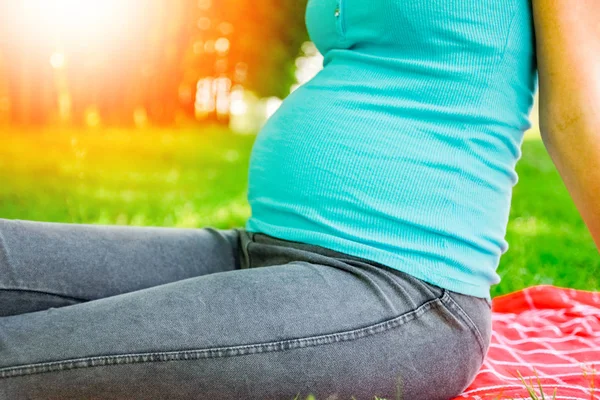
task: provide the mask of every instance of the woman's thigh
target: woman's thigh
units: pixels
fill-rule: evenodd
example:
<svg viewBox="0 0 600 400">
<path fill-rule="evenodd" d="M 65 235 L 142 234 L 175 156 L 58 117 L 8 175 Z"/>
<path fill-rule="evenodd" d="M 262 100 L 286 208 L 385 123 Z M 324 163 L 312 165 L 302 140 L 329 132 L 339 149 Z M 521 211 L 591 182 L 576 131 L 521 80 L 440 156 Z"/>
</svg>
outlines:
<svg viewBox="0 0 600 400">
<path fill-rule="evenodd" d="M 239 269 L 238 246 L 238 232 L 234 230 L 154 228 L 64 224 L 0 219 L 0 316 L 14 315 L 70 305 L 134 291 L 180 280 L 212 273 Z"/>
<path fill-rule="evenodd" d="M 460 393 L 473 379 L 482 362 L 482 343 L 471 320 L 459 311 L 449 291 L 421 283 L 408 275 L 392 274 L 368 265 L 322 256 L 322 264 L 298 260 L 278 265 L 251 268 L 212 274 L 77 305 L 0 319 L 0 398 L 21 399 L 121 399 L 125 398 L 168 399 L 210 398 L 215 399 L 290 399 L 312 393 L 319 399 L 371 399 L 375 396 L 391 399 L 432 400 L 449 398 Z"/>
</svg>

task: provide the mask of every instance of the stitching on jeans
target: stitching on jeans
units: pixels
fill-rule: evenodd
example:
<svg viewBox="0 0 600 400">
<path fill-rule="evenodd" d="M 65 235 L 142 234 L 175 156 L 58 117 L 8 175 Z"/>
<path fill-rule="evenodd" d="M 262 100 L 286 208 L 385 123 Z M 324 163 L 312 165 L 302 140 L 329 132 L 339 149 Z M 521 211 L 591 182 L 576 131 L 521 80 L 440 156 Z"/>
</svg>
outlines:
<svg viewBox="0 0 600 400">
<path fill-rule="evenodd" d="M 482 363 L 484 362 L 486 353 L 485 348 L 483 337 L 478 327 L 470 317 L 458 303 L 452 298 L 446 289 L 443 297 L 442 295 L 442 302 L 448 301 L 448 305 L 452 308 L 455 308 L 469 327 L 469 328 L 475 335 L 481 350 L 482 356 Z"/>
<path fill-rule="evenodd" d="M 232 357 L 253 354 L 289 350 L 355 340 L 391 330 L 419 317 L 434 307 L 444 307 L 439 297 L 425 303 L 413 310 L 391 319 L 364 327 L 336 333 L 264 343 L 203 349 L 147 353 L 139 353 L 104 356 L 89 357 L 51 362 L 38 363 L 12 367 L 0 368 L 0 379 L 51 372 L 103 366 L 172 361 L 186 361 L 213 358 Z"/>
</svg>

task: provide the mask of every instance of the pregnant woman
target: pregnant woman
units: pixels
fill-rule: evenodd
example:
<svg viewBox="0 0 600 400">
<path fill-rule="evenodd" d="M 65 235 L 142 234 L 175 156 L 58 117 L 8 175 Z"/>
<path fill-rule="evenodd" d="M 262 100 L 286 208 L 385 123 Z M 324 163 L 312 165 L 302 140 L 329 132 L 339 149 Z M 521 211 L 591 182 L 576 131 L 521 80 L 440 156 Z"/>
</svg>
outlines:
<svg viewBox="0 0 600 400">
<path fill-rule="evenodd" d="M 471 383 L 483 362 L 491 337 L 490 286 L 498 283 L 497 266 L 508 246 L 504 240 L 517 162 L 539 72 L 543 139 L 595 240 L 600 244 L 600 111 L 600 1 L 593 0 L 309 0 L 306 14 L 309 33 L 324 57 L 324 68 L 316 77 L 291 94 L 259 133 L 250 162 L 249 194 L 252 216 L 242 230 L 111 227 L 0 220 L 0 399 L 294 399 L 313 394 L 319 399 L 370 399 L 443 400 L 458 395 Z"/>
</svg>

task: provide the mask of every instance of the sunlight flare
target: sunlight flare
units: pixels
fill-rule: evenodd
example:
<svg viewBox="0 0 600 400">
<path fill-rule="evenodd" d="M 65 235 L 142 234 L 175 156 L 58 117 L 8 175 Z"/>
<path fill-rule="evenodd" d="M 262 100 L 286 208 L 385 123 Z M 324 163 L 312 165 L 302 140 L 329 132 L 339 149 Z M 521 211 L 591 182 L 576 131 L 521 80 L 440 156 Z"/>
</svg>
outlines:
<svg viewBox="0 0 600 400">
<path fill-rule="evenodd" d="M 51 33 L 61 36 L 64 41 L 80 41 L 112 34 L 116 31 L 125 32 L 127 25 L 133 23 L 133 7 L 135 2 L 114 0 L 25 0 L 19 5 L 15 4 L 15 7 L 21 7 L 20 14 L 24 20 L 33 25 L 35 29 L 29 30 L 41 33 Z"/>
</svg>

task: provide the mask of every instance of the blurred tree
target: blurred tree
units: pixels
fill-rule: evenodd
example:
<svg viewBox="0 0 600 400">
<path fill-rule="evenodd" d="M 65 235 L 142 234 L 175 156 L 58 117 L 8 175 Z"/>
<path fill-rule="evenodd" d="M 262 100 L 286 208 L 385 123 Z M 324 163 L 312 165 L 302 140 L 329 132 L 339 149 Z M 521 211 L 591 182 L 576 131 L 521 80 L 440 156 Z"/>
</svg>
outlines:
<svg viewBox="0 0 600 400">
<path fill-rule="evenodd" d="M 306 6 L 306 0 L 269 0 L 251 1 L 227 0 L 228 9 L 223 6 L 222 11 L 226 10 L 231 13 L 234 26 L 239 28 L 234 31 L 233 42 L 235 46 L 233 57 L 235 61 L 244 61 L 249 65 L 247 87 L 263 96 L 272 96 L 285 97 L 289 92 L 290 86 L 294 83 L 295 59 L 298 55 L 301 46 L 308 38 L 304 23 L 304 10 Z"/>
<path fill-rule="evenodd" d="M 51 71 L 47 68 L 48 62 L 47 54 L 49 50 L 46 42 L 38 39 L 40 35 L 45 33 L 34 29 L 23 33 L 21 26 L 32 27 L 36 26 L 35 16 L 27 12 L 27 5 L 21 2 L 11 2 L 1 1 L 0 6 L 0 46 L 5 62 L 3 72 L 6 76 L 8 83 L 8 91 L 11 107 L 10 120 L 16 123 L 27 124 L 41 124 L 46 122 L 54 105 L 53 98 L 53 85 Z M 17 19 L 21 24 L 13 23 Z"/>
<path fill-rule="evenodd" d="M 0 0 L 0 51 L 3 55 L 4 67 L 0 72 L 7 80 L 12 122 L 20 124 L 43 124 L 62 118 L 76 124 L 88 123 L 90 112 L 98 114 L 106 124 L 134 124 L 134 115 L 141 116 L 156 124 L 170 124 L 181 114 L 193 118 L 197 84 L 202 77 L 226 78 L 232 85 L 239 84 L 261 96 L 286 96 L 294 80 L 295 60 L 301 45 L 307 38 L 304 22 L 305 0 L 134 0 L 111 1 L 118 5 L 119 15 L 113 15 L 96 35 L 85 31 L 86 20 L 77 25 L 79 30 L 69 29 L 63 21 L 46 21 L 40 5 L 58 7 L 60 0 L 32 0 L 12 1 Z"/>
</svg>

